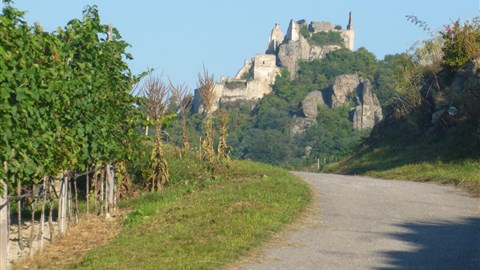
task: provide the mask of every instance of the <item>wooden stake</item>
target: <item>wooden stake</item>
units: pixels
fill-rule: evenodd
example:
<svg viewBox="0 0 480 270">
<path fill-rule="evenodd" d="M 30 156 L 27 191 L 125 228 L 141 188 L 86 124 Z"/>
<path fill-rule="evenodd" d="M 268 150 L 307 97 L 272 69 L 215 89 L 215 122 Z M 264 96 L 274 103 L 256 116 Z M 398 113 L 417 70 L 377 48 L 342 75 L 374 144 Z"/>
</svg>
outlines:
<svg viewBox="0 0 480 270">
<path fill-rule="evenodd" d="M 21 199 L 20 199 L 16 201 L 17 203 L 17 214 L 18 234 L 18 246 L 19 244 L 18 252 L 18 256 L 21 257 L 22 257 L 23 250 L 22 239 L 22 224 L 21 205 Z M 22 186 L 21 188 L 21 183 L 20 179 L 18 179 L 17 184 L 17 196 L 21 196 L 22 195 L 21 192 Z"/>
<path fill-rule="evenodd" d="M 29 255 L 32 256 L 34 252 L 33 249 L 33 244 L 35 236 L 34 235 L 34 230 L 35 224 L 34 226 L 35 218 L 35 214 L 36 210 L 35 199 L 33 199 L 31 206 L 31 224 L 30 237 L 28 243 L 29 251 Z M 33 194 L 35 194 L 35 188 L 33 188 Z"/>
<path fill-rule="evenodd" d="M 97 171 L 94 175 L 95 180 L 94 193 L 94 210 L 96 215 L 98 215 L 98 198 L 99 190 L 98 186 L 99 182 L 99 174 Z"/>
<path fill-rule="evenodd" d="M 72 206 L 72 196 L 73 198 L 72 189 L 72 179 L 69 177 L 67 181 L 68 181 L 67 192 L 67 196 L 68 202 L 67 200 L 68 207 L 67 209 L 68 213 L 68 222 L 70 226 L 73 218 L 72 213 L 73 215 Z"/>
<path fill-rule="evenodd" d="M 68 183 L 67 178 L 67 174 L 66 176 L 65 172 L 61 180 L 61 185 L 59 198 L 58 217 L 58 228 L 60 235 L 64 235 L 66 231 L 66 224 L 67 204 L 67 187 Z"/>
<path fill-rule="evenodd" d="M 78 202 L 77 182 L 77 179 L 75 178 L 73 179 L 74 191 L 74 197 L 75 219 L 75 224 L 78 224 L 79 222 Z"/>
<path fill-rule="evenodd" d="M 43 183 L 43 190 L 42 203 L 40 220 L 39 237 L 39 238 L 38 242 L 40 251 L 43 251 L 44 243 L 44 234 L 45 216 L 45 211 L 46 201 L 47 195 L 46 197 L 47 192 L 46 190 L 47 186 L 46 182 L 48 181 L 48 177 L 45 177 Z"/>
<path fill-rule="evenodd" d="M 105 167 L 101 169 L 103 170 L 102 171 L 100 179 L 101 180 L 100 195 L 100 201 L 101 205 L 100 207 L 101 213 L 99 213 L 103 216 L 105 212 L 104 212 L 106 208 L 105 202 L 106 202 L 104 195 L 105 191 L 105 169 L 106 171 Z"/>
<path fill-rule="evenodd" d="M 51 193 L 53 187 L 52 182 L 50 179 L 48 185 L 49 204 L 49 215 L 48 219 L 49 225 L 50 239 L 50 243 L 53 243 L 54 239 L 54 233 L 53 216 L 53 204 L 54 206 L 53 200 L 52 191 Z"/>
<path fill-rule="evenodd" d="M 87 172 L 86 177 L 86 214 L 87 220 L 89 217 L 89 209 L 90 201 L 89 199 L 90 187 L 89 166 L 86 167 Z"/>
<path fill-rule="evenodd" d="M 111 213 L 112 214 L 113 214 L 114 202 L 114 178 L 112 174 L 113 168 L 114 167 L 108 164 L 106 166 L 106 171 L 107 179 L 106 184 L 107 190 L 106 188 L 107 194 L 106 193 L 107 202 L 106 207 L 107 205 L 106 214 L 107 218 L 109 218 Z"/>
<path fill-rule="evenodd" d="M 0 193 L 0 270 L 7 270 L 8 264 L 8 224 L 7 220 L 8 214 L 8 203 L 7 196 L 8 194 L 7 189 L 8 189 L 7 185 L 3 179 L 0 179 L 0 183 L 3 189 L 3 194 Z M 4 166 L 6 167 L 6 162 L 4 162 Z"/>
</svg>

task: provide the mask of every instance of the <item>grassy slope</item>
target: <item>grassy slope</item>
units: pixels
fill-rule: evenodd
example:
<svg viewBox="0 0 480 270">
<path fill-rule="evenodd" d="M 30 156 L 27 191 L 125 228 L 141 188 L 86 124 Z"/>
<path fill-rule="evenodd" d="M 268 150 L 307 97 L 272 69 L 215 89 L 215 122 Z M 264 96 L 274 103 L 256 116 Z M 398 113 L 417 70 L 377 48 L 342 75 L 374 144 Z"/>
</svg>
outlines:
<svg viewBox="0 0 480 270">
<path fill-rule="evenodd" d="M 385 145 L 374 147 L 366 147 L 360 151 L 346 159 L 340 162 L 327 165 L 324 169 L 325 172 L 332 172 L 350 174 L 359 174 L 388 179 L 396 179 L 422 181 L 433 181 L 445 184 L 453 184 L 469 191 L 478 196 L 480 195 L 480 161 L 470 153 L 474 148 L 469 149 L 466 145 L 461 146 L 458 142 L 454 142 L 446 140 L 440 140 L 433 142 L 429 142 L 421 141 L 417 143 L 404 144 L 404 143 Z"/>
<path fill-rule="evenodd" d="M 307 205 L 311 199 L 311 193 L 308 187 L 303 181 L 283 170 L 261 164 L 244 161 L 235 163 L 234 167 L 215 179 L 180 181 L 163 192 L 145 195 L 123 203 L 120 207 L 131 209 L 123 232 L 107 245 L 93 250 L 86 255 L 81 263 L 69 266 L 72 268 L 93 269 L 210 269 L 219 267 L 233 261 L 281 229 L 284 224 L 292 222 Z M 194 178 L 199 171 L 195 172 L 190 176 Z M 181 169 L 178 165 L 172 164 L 174 168 Z M 184 169 L 179 172 L 193 171 Z M 195 171 L 195 164 L 190 163 Z"/>
</svg>

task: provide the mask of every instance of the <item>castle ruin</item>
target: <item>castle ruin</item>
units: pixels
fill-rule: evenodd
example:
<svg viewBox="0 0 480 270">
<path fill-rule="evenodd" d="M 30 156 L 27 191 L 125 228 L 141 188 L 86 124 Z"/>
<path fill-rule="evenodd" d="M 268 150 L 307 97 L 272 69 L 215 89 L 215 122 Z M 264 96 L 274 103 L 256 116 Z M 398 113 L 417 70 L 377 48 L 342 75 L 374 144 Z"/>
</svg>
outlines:
<svg viewBox="0 0 480 270">
<path fill-rule="evenodd" d="M 294 79 L 298 68 L 298 62 L 302 60 L 310 61 L 316 59 L 321 59 L 328 53 L 339 48 L 344 47 L 353 51 L 354 47 L 354 32 L 351 11 L 349 15 L 349 20 L 346 30 L 342 30 L 340 26 L 327 22 L 317 22 L 313 21 L 307 26 L 306 20 L 290 21 L 286 35 L 283 34 L 279 24 L 276 24 L 272 30 L 269 38 L 265 54 L 256 54 L 250 62 L 247 58 L 242 68 L 240 68 L 235 77 L 231 78 L 222 77 L 220 82 L 216 83 L 213 111 L 217 109 L 220 102 L 232 102 L 238 100 L 257 100 L 270 93 L 276 77 L 280 72 L 281 67 L 287 68 L 290 74 L 291 79 Z M 320 32 L 327 32 L 332 31 L 339 32 L 343 40 L 344 44 L 340 45 L 336 44 L 321 46 L 317 46 L 309 42 L 300 32 L 303 27 L 308 27 L 309 33 L 314 34 Z M 193 109 L 196 112 L 202 111 L 200 96 L 197 89 L 195 95 Z"/>
</svg>

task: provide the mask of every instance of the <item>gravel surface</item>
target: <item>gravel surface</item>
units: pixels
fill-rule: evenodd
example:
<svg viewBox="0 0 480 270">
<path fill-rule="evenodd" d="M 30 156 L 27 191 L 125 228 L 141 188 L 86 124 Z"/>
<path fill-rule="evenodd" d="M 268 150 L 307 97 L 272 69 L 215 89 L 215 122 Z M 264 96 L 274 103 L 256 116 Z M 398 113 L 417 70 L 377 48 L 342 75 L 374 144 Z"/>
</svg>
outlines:
<svg viewBox="0 0 480 270">
<path fill-rule="evenodd" d="M 429 183 L 379 180 L 365 177 L 333 175 L 295 172 L 313 186 L 318 196 L 313 214 L 301 227 L 286 233 L 281 245 L 274 245 L 263 251 L 262 260 L 257 258 L 242 265 L 240 269 L 401 269 L 480 269 L 480 200 L 456 188 Z"/>
</svg>

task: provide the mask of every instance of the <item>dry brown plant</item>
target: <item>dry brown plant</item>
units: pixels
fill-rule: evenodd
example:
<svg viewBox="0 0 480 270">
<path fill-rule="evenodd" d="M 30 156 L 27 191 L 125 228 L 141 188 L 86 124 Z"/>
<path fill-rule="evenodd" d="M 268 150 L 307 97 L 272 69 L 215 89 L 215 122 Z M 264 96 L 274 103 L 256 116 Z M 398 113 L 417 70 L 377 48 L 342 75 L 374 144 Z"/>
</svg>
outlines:
<svg viewBox="0 0 480 270">
<path fill-rule="evenodd" d="M 150 75 L 145 82 L 143 90 L 147 98 L 146 103 L 146 109 L 151 121 L 153 121 L 155 129 L 155 146 L 152 152 L 150 163 L 150 174 L 148 177 L 147 186 L 152 192 L 156 190 L 161 190 L 169 178 L 168 165 L 164 155 L 162 144 L 162 131 L 161 129 L 169 99 L 170 93 L 169 89 L 166 84 L 162 81 L 160 77 L 154 77 Z"/>
<path fill-rule="evenodd" d="M 220 135 L 219 142 L 217 150 L 218 156 L 219 161 L 223 163 L 229 164 L 231 160 L 230 157 L 230 148 L 227 143 L 228 131 L 228 124 L 229 114 L 227 110 L 223 109 L 218 112 L 219 129 Z"/>
<path fill-rule="evenodd" d="M 172 97 L 179 109 L 182 121 L 182 139 L 181 154 L 184 155 L 188 152 L 190 147 L 188 139 L 187 126 L 188 114 L 193 104 L 192 98 L 192 94 L 190 93 L 186 84 L 183 84 L 174 86 L 170 80 L 170 86 Z"/>
<path fill-rule="evenodd" d="M 204 107 L 205 138 L 202 144 L 202 148 L 204 149 L 205 155 L 204 157 L 213 165 L 215 164 L 215 154 L 213 142 L 212 114 L 212 112 L 214 101 L 215 83 L 213 73 L 211 76 L 208 72 L 204 67 L 203 75 L 199 73 L 198 78 L 198 86 L 202 103 Z"/>
</svg>

